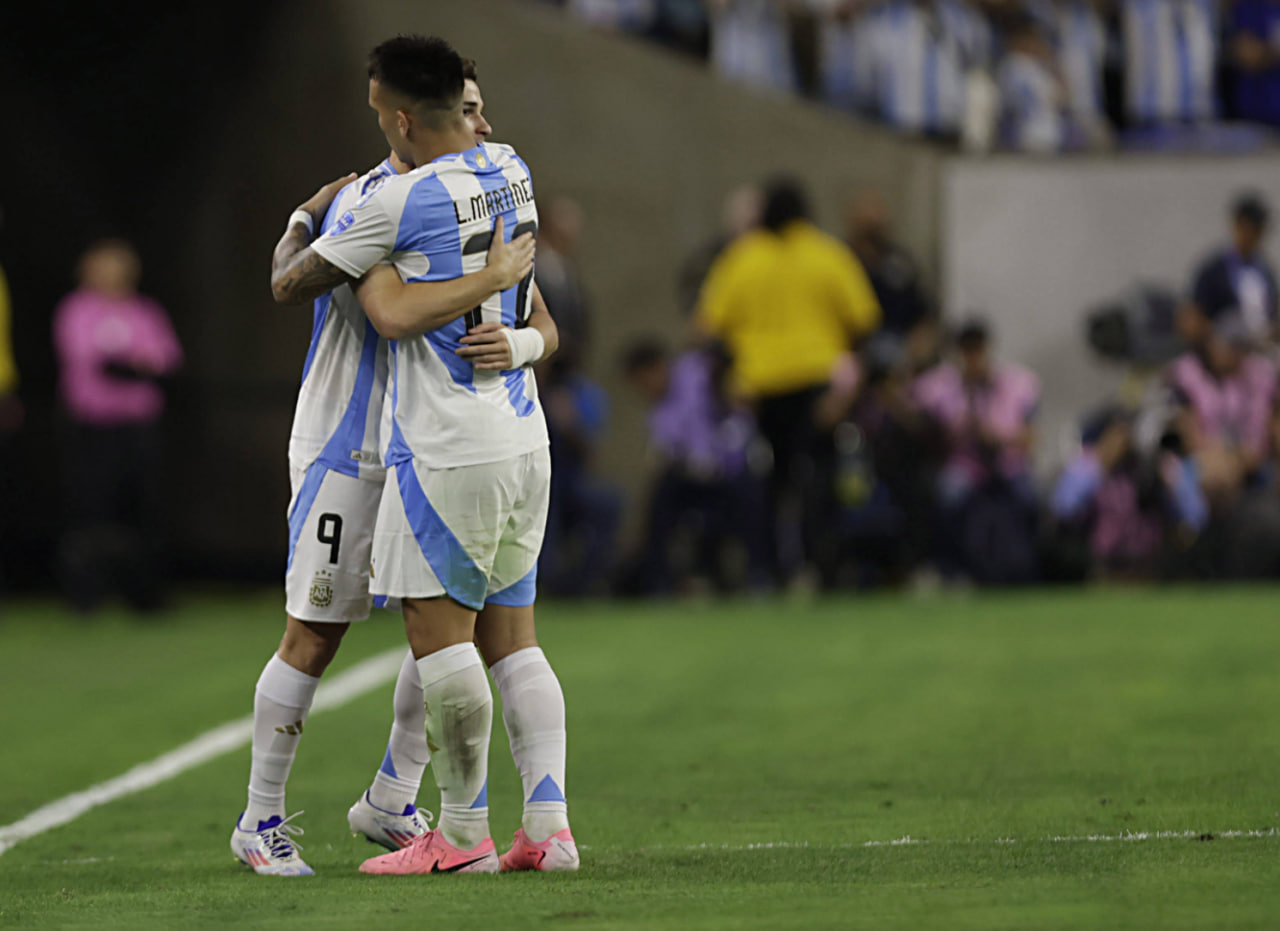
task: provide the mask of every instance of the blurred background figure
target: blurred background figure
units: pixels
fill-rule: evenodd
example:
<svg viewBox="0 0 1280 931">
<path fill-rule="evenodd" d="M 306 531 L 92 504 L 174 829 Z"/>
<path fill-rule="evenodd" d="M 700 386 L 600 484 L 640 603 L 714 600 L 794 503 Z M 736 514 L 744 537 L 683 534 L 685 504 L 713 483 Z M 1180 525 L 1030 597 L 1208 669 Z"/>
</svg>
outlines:
<svg viewBox="0 0 1280 931">
<path fill-rule="evenodd" d="M 1194 274 L 1190 303 L 1182 309 L 1179 323 L 1184 338 L 1191 347 L 1201 346 L 1212 324 L 1225 314 L 1238 313 L 1247 331 L 1259 339 L 1270 339 L 1277 323 L 1277 287 L 1275 275 L 1262 249 L 1269 222 L 1269 207 L 1260 195 L 1249 193 L 1240 196 L 1232 206 L 1230 239 L 1228 244 L 1205 259 Z"/>
<path fill-rule="evenodd" d="M 1231 90 L 1233 114 L 1236 118 L 1280 127 L 1280 0 L 1236 0 L 1229 7 L 1225 41 L 1229 58 L 1236 70 Z"/>
<path fill-rule="evenodd" d="M 722 76 L 746 86 L 782 92 L 792 92 L 798 89 L 798 76 L 792 52 L 791 37 L 784 5 L 773 0 L 707 0 L 710 15 L 710 56 L 713 67 Z"/>
<path fill-rule="evenodd" d="M 1130 119 L 1138 125 L 1206 123 L 1216 117 L 1215 80 L 1217 65 L 1217 10 L 1215 0 L 1122 0 L 1121 7 L 1127 108 Z"/>
<path fill-rule="evenodd" d="M 970 72 L 990 69 L 994 42 L 990 25 L 978 10 L 962 0 L 889 0 L 875 8 L 872 43 L 876 51 L 876 109 L 881 118 L 896 128 L 913 133 L 946 138 L 958 137 L 965 114 L 967 84 Z"/>
<path fill-rule="evenodd" d="M 818 79 L 821 99 L 829 105 L 850 112 L 867 113 L 874 107 L 875 80 L 874 18 L 867 14 L 872 5 L 868 0 L 836 0 L 818 21 Z"/>
<path fill-rule="evenodd" d="M 644 533 L 636 562 L 630 569 L 625 589 L 642 595 L 660 595 L 689 590 L 701 579 L 709 579 L 722 590 L 766 590 L 771 586 L 767 514 L 760 442 L 753 417 L 732 398 L 728 389 L 729 359 L 719 345 L 686 351 L 672 360 L 661 342 L 647 339 L 636 342 L 624 353 L 623 366 L 627 380 L 648 405 L 649 444 L 659 463 L 649 492 Z"/>
<path fill-rule="evenodd" d="M 1277 374 L 1274 363 L 1259 350 L 1241 314 L 1233 311 L 1218 315 L 1201 346 L 1178 357 L 1169 365 L 1166 376 L 1176 413 L 1172 424 L 1181 450 L 1197 476 L 1201 493 L 1209 505 L 1209 526 L 1198 550 L 1191 554 L 1188 569 L 1192 574 L 1214 577 L 1252 578 L 1273 575 L 1280 569 L 1280 502 L 1276 493 L 1276 432 Z"/>
<path fill-rule="evenodd" d="M 551 497 L 543 547 L 538 569 L 540 589 L 548 594 L 564 596 L 607 595 L 617 561 L 617 539 L 622 507 L 622 493 L 613 483 L 595 474 L 593 466 L 596 451 L 605 435 L 609 411 L 609 399 L 600 385 L 586 376 L 577 365 L 574 357 L 556 355 L 538 370 L 539 393 L 548 425 L 552 463 Z"/>
<path fill-rule="evenodd" d="M 1021 151 L 1042 154 L 1062 151 L 1071 146 L 1073 128 L 1068 115 L 1068 93 L 1059 70 L 1054 50 L 1040 28 L 1030 16 L 1017 16 L 1010 19 L 1005 32 L 1006 51 L 997 75 L 1001 98 L 1001 136 L 1009 148 Z"/>
<path fill-rule="evenodd" d="M 160 424 L 165 404 L 164 382 L 182 363 L 182 350 L 164 308 L 136 291 L 142 268 L 133 246 L 121 240 L 103 240 L 89 247 L 78 264 L 79 287 L 62 301 L 54 314 L 53 339 L 60 366 L 61 400 L 65 417 L 61 439 L 68 527 L 60 545 L 59 560 L 65 595 L 78 610 L 92 611 L 111 593 L 122 593 L 137 610 L 155 610 L 163 604 L 161 483 L 163 478 Z"/>
<path fill-rule="evenodd" d="M 778 580 L 785 585 L 812 567 L 830 524 L 825 518 L 832 490 L 834 449 L 830 432 L 817 428 L 814 404 L 824 395 L 839 359 L 880 323 L 880 308 L 864 271 L 849 248 L 811 223 L 806 195 L 797 181 L 783 177 L 767 185 L 761 228 L 742 236 L 727 248 L 711 268 L 700 299 L 697 323 L 706 336 L 723 341 L 732 359 L 732 388 L 753 403 L 758 426 L 773 455 L 770 488 L 771 541 Z"/>
<path fill-rule="evenodd" d="M 960 573 L 982 583 L 1026 583 L 1037 576 L 1036 545 L 1036 516 L 1038 505 L 1031 467 L 1034 434 L 1032 424 L 1041 391 L 1038 377 L 1017 364 L 996 362 L 992 357 L 990 330 L 984 321 L 974 318 L 960 327 L 955 338 L 955 361 L 947 360 L 919 377 L 913 388 L 917 404 L 939 424 L 945 434 L 946 454 L 936 489 L 940 520 L 939 561 L 944 574 Z"/>
<path fill-rule="evenodd" d="M 21 427 L 24 417 L 24 409 L 17 392 L 18 384 L 18 371 L 14 356 L 12 341 L 12 311 L 10 294 L 2 265 L 0 268 L 0 490 L 14 487 L 11 475 L 10 454 L 10 437 Z M 7 532 L 10 494 L 0 494 L 0 593 L 5 589 L 4 555 L 9 536 Z"/>
<path fill-rule="evenodd" d="M 1084 142 L 1094 148 L 1110 143 L 1112 134 L 1107 117 L 1106 82 L 1109 41 L 1104 9 L 1110 6 L 1109 0 L 1029 0 L 1026 9 L 1049 42 L 1054 56 L 1054 66 L 1065 87 L 1067 111 L 1074 127 L 1082 133 Z"/>
<path fill-rule="evenodd" d="M 680 267 L 677 284 L 680 309 L 690 317 L 696 308 L 701 288 L 712 265 L 728 245 L 759 225 L 763 207 L 763 193 L 755 184 L 745 184 L 734 189 L 727 195 L 722 210 L 720 227 L 712 237 L 689 254 Z"/>
<path fill-rule="evenodd" d="M 550 199 L 545 210 L 540 210 L 536 275 L 539 288 L 560 332 L 561 344 L 557 356 L 570 356 L 575 367 L 585 358 L 590 335 L 588 299 L 583 288 L 576 255 L 576 249 L 585 221 L 582 209 L 574 199 L 562 196 Z"/>
<path fill-rule="evenodd" d="M 929 301 L 923 288 L 917 263 L 912 255 L 894 240 L 892 211 L 884 195 L 877 189 L 867 188 L 859 192 L 850 203 L 847 217 L 846 240 L 865 271 L 881 309 L 881 321 L 878 333 L 892 336 L 896 343 L 904 344 L 913 331 L 932 316 Z"/>
<path fill-rule="evenodd" d="M 1133 413 L 1111 406 L 1090 417 L 1082 430 L 1081 449 L 1061 473 L 1051 499 L 1051 510 L 1058 531 L 1060 548 L 1077 542 L 1083 553 L 1081 571 L 1087 576 L 1106 579 L 1151 579 L 1160 574 L 1167 563 L 1166 551 L 1186 549 L 1208 524 L 1208 504 L 1201 492 L 1192 465 L 1165 444 L 1150 450 L 1140 449 Z"/>
</svg>

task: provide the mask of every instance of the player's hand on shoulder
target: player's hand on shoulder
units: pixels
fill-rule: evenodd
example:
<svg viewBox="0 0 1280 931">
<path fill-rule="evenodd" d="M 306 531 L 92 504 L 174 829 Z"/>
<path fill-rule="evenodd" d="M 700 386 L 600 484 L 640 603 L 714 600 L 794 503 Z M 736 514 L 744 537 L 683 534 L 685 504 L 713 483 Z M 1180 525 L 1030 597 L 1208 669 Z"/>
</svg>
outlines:
<svg viewBox="0 0 1280 931">
<path fill-rule="evenodd" d="M 488 268 L 494 273 L 497 290 L 504 290 L 513 287 L 529 274 L 532 269 L 536 244 L 532 233 L 526 233 L 509 242 L 504 242 L 505 230 L 504 218 L 500 215 L 496 219 L 491 245 L 487 257 Z"/>
<path fill-rule="evenodd" d="M 504 334 L 505 326 L 495 322 L 485 322 L 474 327 L 459 341 L 463 344 L 456 351 L 457 355 L 472 362 L 476 370 L 503 371 L 513 367 L 511 344 Z"/>
<path fill-rule="evenodd" d="M 322 186 L 315 194 L 299 207 L 312 215 L 318 227 L 333 200 L 342 189 L 358 177 L 355 172 L 351 172 Z"/>
</svg>

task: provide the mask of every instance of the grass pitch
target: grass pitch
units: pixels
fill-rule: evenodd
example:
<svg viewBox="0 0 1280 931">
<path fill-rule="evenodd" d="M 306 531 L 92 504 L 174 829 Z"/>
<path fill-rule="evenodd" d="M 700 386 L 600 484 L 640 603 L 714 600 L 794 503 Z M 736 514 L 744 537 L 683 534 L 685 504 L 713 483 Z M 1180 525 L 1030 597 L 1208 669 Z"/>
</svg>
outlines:
<svg viewBox="0 0 1280 931">
<path fill-rule="evenodd" d="M 923 601 L 893 598 L 657 605 L 549 605 L 540 610 L 541 638 L 564 684 L 569 712 L 568 795 L 584 866 L 578 874 L 387 879 L 358 875 L 357 863 L 378 850 L 347 835 L 344 813 L 378 768 L 390 720 L 390 686 L 310 720 L 290 785 L 289 810 L 305 809 L 304 857 L 320 875 L 299 879 L 258 878 L 232 860 L 226 843 L 247 782 L 247 747 L 21 844 L 0 857 L 0 928 L 356 928 L 396 922 L 445 929 L 556 925 L 578 928 L 1272 928 L 1280 926 L 1280 794 L 1280 591 L 1268 589 L 1030 592 Z M 193 598 L 165 622 L 135 622 L 118 615 L 82 622 L 44 604 L 9 604 L 0 611 L 0 824 L 9 824 L 46 802 L 105 780 L 251 710 L 253 685 L 281 630 L 280 598 L 274 595 Z M 500 849 L 518 824 L 520 790 L 498 717 L 491 754 L 490 813 Z M 334 670 L 403 642 L 396 619 L 385 615 L 350 633 Z"/>
</svg>

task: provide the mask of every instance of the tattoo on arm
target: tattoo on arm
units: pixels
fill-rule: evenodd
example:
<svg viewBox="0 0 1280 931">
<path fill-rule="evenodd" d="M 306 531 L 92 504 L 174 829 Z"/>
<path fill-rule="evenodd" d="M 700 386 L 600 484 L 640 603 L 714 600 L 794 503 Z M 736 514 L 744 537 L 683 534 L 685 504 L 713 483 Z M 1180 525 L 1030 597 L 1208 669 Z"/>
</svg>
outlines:
<svg viewBox="0 0 1280 931">
<path fill-rule="evenodd" d="M 310 248 L 310 236 L 301 224 L 294 224 L 285 234 L 278 244 L 273 255 L 272 272 L 272 292 L 278 303 L 299 304 L 306 303 L 340 285 L 351 281 L 350 277 Z"/>
</svg>

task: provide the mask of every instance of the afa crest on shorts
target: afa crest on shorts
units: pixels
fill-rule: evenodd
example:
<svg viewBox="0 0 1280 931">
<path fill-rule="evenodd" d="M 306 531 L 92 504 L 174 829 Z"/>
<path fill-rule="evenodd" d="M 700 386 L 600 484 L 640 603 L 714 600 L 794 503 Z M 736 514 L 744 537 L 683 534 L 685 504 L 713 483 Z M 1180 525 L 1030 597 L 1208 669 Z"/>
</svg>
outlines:
<svg viewBox="0 0 1280 931">
<path fill-rule="evenodd" d="M 313 606 L 323 608 L 329 607 L 332 603 L 334 591 L 332 574 L 322 570 L 316 574 L 311 584 L 309 600 Z"/>
</svg>

